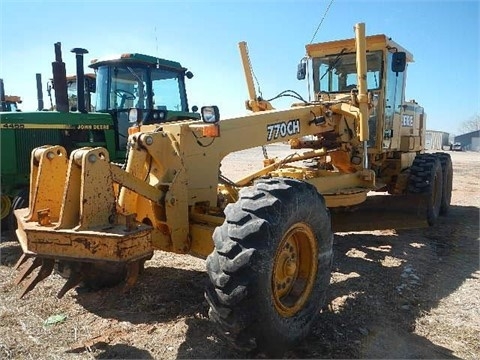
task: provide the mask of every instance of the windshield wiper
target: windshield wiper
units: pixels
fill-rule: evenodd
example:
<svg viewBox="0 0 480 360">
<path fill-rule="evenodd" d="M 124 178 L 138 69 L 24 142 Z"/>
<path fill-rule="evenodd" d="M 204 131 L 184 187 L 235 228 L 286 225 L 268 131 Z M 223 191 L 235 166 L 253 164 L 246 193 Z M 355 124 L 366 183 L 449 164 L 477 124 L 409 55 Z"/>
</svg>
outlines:
<svg viewBox="0 0 480 360">
<path fill-rule="evenodd" d="M 319 81 L 321 81 L 325 76 L 328 73 L 336 66 L 341 56 L 346 50 L 346 48 L 343 48 L 339 54 L 338 54 L 334 60 L 330 65 L 325 72 L 321 77 Z"/>
</svg>

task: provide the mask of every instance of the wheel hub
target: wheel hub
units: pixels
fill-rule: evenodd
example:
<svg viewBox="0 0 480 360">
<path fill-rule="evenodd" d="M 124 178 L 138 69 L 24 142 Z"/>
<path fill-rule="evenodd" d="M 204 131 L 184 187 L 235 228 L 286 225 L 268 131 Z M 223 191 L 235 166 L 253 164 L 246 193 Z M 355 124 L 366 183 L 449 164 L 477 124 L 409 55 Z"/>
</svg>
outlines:
<svg viewBox="0 0 480 360">
<path fill-rule="evenodd" d="M 316 238 L 308 225 L 304 223 L 297 223 L 291 227 L 285 234 L 278 248 L 274 263 L 272 282 L 273 298 L 276 310 L 284 317 L 288 317 L 292 316 L 304 307 L 309 297 L 315 281 L 317 269 L 317 257 L 318 251 Z"/>
<path fill-rule="evenodd" d="M 1 219 L 3 219 L 7 217 L 10 211 L 11 207 L 11 202 L 10 198 L 6 195 L 1 195 Z"/>
</svg>

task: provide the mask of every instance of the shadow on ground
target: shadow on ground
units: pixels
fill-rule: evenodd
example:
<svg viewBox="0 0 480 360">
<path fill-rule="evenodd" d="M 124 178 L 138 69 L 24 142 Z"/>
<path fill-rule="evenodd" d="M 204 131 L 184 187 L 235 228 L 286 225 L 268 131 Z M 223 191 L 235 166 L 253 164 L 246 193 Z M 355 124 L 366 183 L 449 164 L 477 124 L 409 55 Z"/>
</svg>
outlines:
<svg viewBox="0 0 480 360">
<path fill-rule="evenodd" d="M 448 217 L 441 218 L 435 227 L 386 233 L 336 234 L 334 245 L 333 281 L 329 289 L 327 303 L 319 319 L 314 325 L 311 333 L 303 342 L 286 354 L 286 358 L 455 358 L 450 350 L 434 344 L 427 339 L 414 333 L 416 319 L 437 306 L 439 301 L 456 291 L 460 285 L 478 269 L 479 249 L 478 245 L 479 209 L 475 207 L 452 206 Z M 205 272 L 162 267 L 147 267 L 143 275 L 132 291 L 119 296 L 119 289 L 107 289 L 97 292 L 77 292 L 76 301 L 89 311 L 104 318 L 128 321 L 134 324 L 165 323 L 183 317 L 187 325 L 185 339 L 178 349 L 177 358 L 241 358 L 262 356 L 236 352 L 215 336 L 213 327 L 207 319 L 208 308 L 203 296 L 203 290 L 208 279 Z M 115 358 L 116 347 L 128 345 L 115 345 L 105 349 L 101 356 Z M 148 352 L 141 354 L 132 349 L 133 357 L 148 358 Z M 123 349 L 118 352 L 124 357 L 130 352 Z M 14 263 L 13 259 L 9 259 L 8 264 Z"/>
</svg>

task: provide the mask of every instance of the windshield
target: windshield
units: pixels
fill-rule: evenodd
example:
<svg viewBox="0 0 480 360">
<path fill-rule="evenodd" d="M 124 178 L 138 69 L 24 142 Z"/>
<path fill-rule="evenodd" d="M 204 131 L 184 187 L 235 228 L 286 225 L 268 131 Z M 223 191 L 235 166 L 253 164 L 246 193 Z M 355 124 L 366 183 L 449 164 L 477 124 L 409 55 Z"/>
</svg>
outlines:
<svg viewBox="0 0 480 360">
<path fill-rule="evenodd" d="M 97 98 L 96 105 L 97 111 L 117 110 L 130 108 L 153 109 L 158 109 L 178 111 L 187 111 L 187 102 L 185 92 L 183 71 L 176 71 L 139 66 L 130 66 L 127 64 L 117 65 L 101 65 L 97 71 Z"/>
<path fill-rule="evenodd" d="M 185 93 L 183 78 L 183 73 L 160 69 L 152 69 L 152 82 L 153 98 L 152 103 L 155 109 L 164 110 L 183 111 L 187 111 L 187 107 Z"/>
<path fill-rule="evenodd" d="M 319 58 L 313 58 L 314 86 L 315 92 L 325 91 L 328 92 L 348 92 L 357 86 L 356 57 L 356 53 L 349 53 L 345 54 L 341 53 Z M 367 86 L 368 90 L 379 89 L 381 85 L 382 63 L 382 51 L 376 51 L 367 53 Z"/>
</svg>

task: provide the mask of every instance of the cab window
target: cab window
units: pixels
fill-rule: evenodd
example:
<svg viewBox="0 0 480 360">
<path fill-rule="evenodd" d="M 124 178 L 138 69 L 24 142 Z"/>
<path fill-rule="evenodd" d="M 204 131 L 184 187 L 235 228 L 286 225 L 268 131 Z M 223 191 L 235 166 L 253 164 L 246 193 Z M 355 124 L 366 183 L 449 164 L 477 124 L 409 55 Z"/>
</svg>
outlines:
<svg viewBox="0 0 480 360">
<path fill-rule="evenodd" d="M 314 85 L 315 92 L 325 91 L 326 92 L 348 92 L 352 89 L 357 86 L 356 57 L 356 53 L 341 53 L 313 59 Z M 382 51 L 367 52 L 367 89 L 372 90 L 379 89 L 381 85 L 382 63 Z"/>
</svg>

